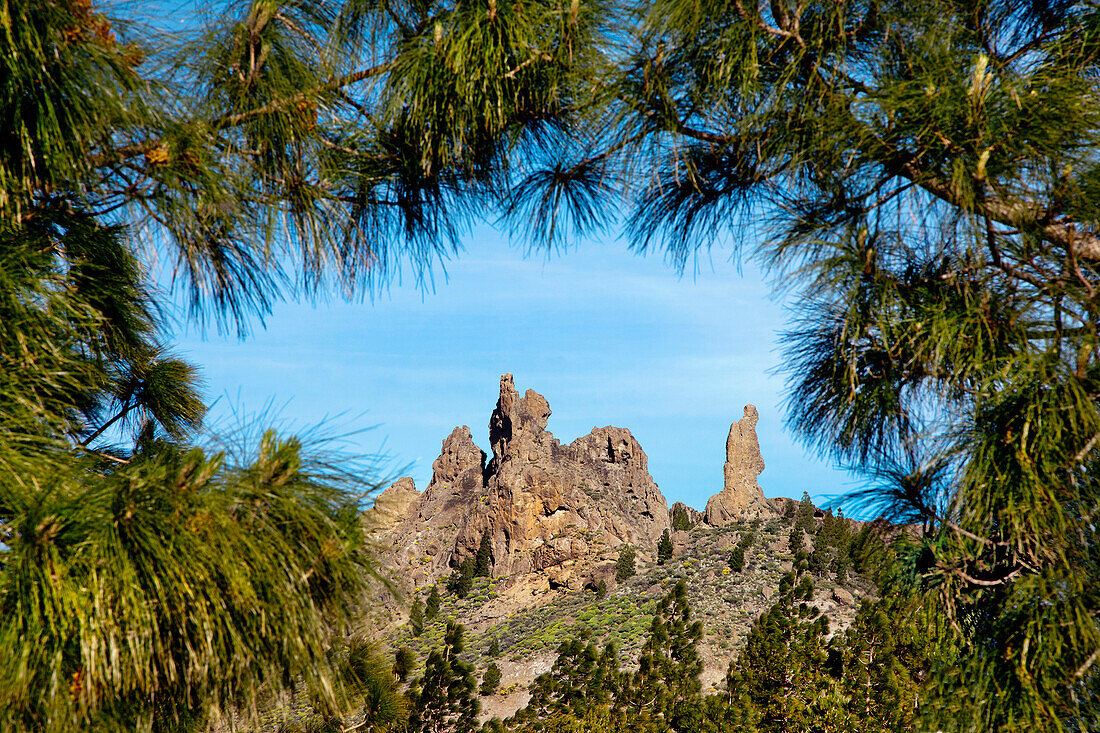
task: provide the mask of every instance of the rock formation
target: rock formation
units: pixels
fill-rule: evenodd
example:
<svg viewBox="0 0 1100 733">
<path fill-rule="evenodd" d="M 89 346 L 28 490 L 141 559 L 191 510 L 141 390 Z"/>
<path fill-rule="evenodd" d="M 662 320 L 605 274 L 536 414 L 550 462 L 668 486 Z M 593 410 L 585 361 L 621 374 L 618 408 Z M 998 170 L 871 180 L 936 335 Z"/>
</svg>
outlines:
<svg viewBox="0 0 1100 733">
<path fill-rule="evenodd" d="M 410 477 L 401 477 L 383 492 L 375 501 L 371 511 L 367 517 L 367 525 L 370 530 L 377 532 L 384 533 L 392 530 L 407 518 L 422 496 L 415 488 L 414 480 Z"/>
<path fill-rule="evenodd" d="M 544 570 L 551 583 L 578 587 L 601 573 L 601 564 L 613 562 L 619 545 L 629 543 L 644 553 L 653 551 L 662 532 L 670 526 L 667 504 L 648 472 L 646 455 L 628 429 L 601 427 L 563 447 L 546 428 L 551 411 L 546 399 L 530 389 L 520 398 L 509 373 L 501 377 L 499 399 L 489 421 L 489 439 L 493 455 L 486 466 L 484 453 L 474 444 L 468 427 L 456 428 L 443 443 L 440 456 L 433 462 L 433 479 L 414 504 L 406 504 L 405 516 L 391 531 L 390 563 L 416 585 L 433 582 L 459 565 L 463 559 L 475 556 L 484 532 L 491 537 L 493 575 L 497 577 Z"/>
<path fill-rule="evenodd" d="M 704 517 L 703 513 L 681 502 L 677 501 L 670 507 L 669 516 L 674 529 L 684 529 L 676 526 L 678 513 L 682 524 L 686 519 L 686 524 L 690 527 L 696 526 Z"/>
<path fill-rule="evenodd" d="M 752 405 L 745 405 L 743 419 L 732 424 L 727 440 L 723 490 L 709 499 L 705 511 L 705 522 L 713 526 L 722 526 L 737 518 L 749 515 L 769 514 L 774 512 L 774 506 L 767 501 L 756 477 L 765 469 L 755 429 L 758 419 L 757 409 Z"/>
</svg>

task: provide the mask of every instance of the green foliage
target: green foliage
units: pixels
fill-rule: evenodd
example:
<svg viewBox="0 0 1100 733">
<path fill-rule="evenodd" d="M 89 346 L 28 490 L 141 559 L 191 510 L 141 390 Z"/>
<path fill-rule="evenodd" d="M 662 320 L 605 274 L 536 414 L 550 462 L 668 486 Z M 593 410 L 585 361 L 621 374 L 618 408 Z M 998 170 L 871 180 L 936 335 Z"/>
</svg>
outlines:
<svg viewBox="0 0 1100 733">
<path fill-rule="evenodd" d="M 702 623 L 692 620 L 684 582 L 680 581 L 658 604 L 645 643 L 640 651 L 637 671 L 632 674 L 621 671 L 615 647 L 607 644 L 601 651 L 585 632 L 559 646 L 557 660 L 550 672 L 539 676 L 531 687 L 532 696 L 527 706 L 518 712 L 511 722 L 511 729 L 517 731 L 566 730 L 634 731 L 697 730 L 702 704 L 698 675 L 703 668 L 696 651 L 702 636 Z"/>
<path fill-rule="evenodd" d="M 405 682 L 408 676 L 415 667 L 416 663 L 415 655 L 409 648 L 401 646 L 397 649 L 393 666 L 393 675 L 401 682 Z"/>
<path fill-rule="evenodd" d="M 199 725 L 208 714 L 286 688 L 297 675 L 336 698 L 328 625 L 346 622 L 369 570 L 358 523 L 360 483 L 316 447 L 272 433 L 196 448 L 184 442 L 202 421 L 195 369 L 174 358 L 161 346 L 156 307 L 121 226 L 101 226 L 92 216 L 46 206 L 18 222 L 0 221 L 0 360 L 7 365 L 0 378 L 0 638 L 8 651 L 0 660 L 0 727 L 9 730 L 125 729 L 187 721 Z"/>
<path fill-rule="evenodd" d="M 463 628 L 460 624 L 448 623 L 442 648 L 433 650 L 428 657 L 423 676 L 414 682 L 410 694 L 412 705 L 408 721 L 408 732 L 413 733 L 426 733 L 432 731 L 446 730 L 460 733 L 475 730 L 480 704 L 475 695 L 477 687 L 472 667 L 459 658 L 463 648 Z"/>
<path fill-rule="evenodd" d="M 756 529 L 760 524 L 760 520 L 755 520 L 750 530 L 742 534 L 737 545 L 731 553 L 728 559 L 727 564 L 731 571 L 738 573 L 742 572 L 746 565 L 746 555 L 747 551 L 755 541 L 756 537 Z"/>
<path fill-rule="evenodd" d="M 624 545 L 619 554 L 616 564 L 616 581 L 623 582 L 636 574 L 635 560 L 636 551 L 629 545 Z"/>
<path fill-rule="evenodd" d="M 811 500 L 808 494 L 804 492 L 800 501 L 795 519 L 794 528 L 812 536 L 816 533 L 817 529 L 814 517 L 816 509 Z"/>
<path fill-rule="evenodd" d="M 924 682 L 938 663 L 953 663 L 950 657 L 938 659 L 930 655 L 942 654 L 946 647 L 936 644 L 935 628 L 911 595 L 895 594 L 878 601 L 863 601 L 853 623 L 830 652 L 833 677 L 838 678 L 839 696 L 845 703 L 831 712 L 836 718 L 858 720 L 863 730 L 902 730 L 916 727 L 919 708 L 912 702 L 928 695 L 923 693 Z"/>
<path fill-rule="evenodd" d="M 501 671 L 498 665 L 494 662 L 490 662 L 487 666 L 483 675 L 480 691 L 481 696 L 485 696 L 494 694 L 499 686 L 501 679 Z"/>
<path fill-rule="evenodd" d="M 423 604 L 419 596 L 415 596 L 410 612 L 409 626 L 413 636 L 418 636 L 423 632 L 425 619 L 424 617 Z"/>
<path fill-rule="evenodd" d="M 425 605 L 424 616 L 425 620 L 429 622 L 433 621 L 438 615 L 442 601 L 437 584 L 433 584 L 430 588 L 427 600 Z"/>
<path fill-rule="evenodd" d="M 668 560 L 672 558 L 674 549 L 669 532 L 666 528 L 658 542 L 657 551 L 657 556 L 658 564 L 663 564 Z"/>
<path fill-rule="evenodd" d="M 792 528 L 788 536 L 788 547 L 791 554 L 796 556 L 800 553 L 804 552 L 805 548 L 805 534 L 801 528 L 796 523 Z"/>
<path fill-rule="evenodd" d="M 739 545 L 731 552 L 728 561 L 728 566 L 732 572 L 736 572 L 739 573 L 743 571 L 745 566 L 745 549 Z"/>
<path fill-rule="evenodd" d="M 28 484 L 5 467 L 0 486 L 0 516 L 12 532 L 5 537 L 0 578 L 0 640 L 11 653 L 0 656 L 0 726 L 6 729 L 69 730 L 87 725 L 104 729 L 141 727 L 154 721 L 192 720 L 256 695 L 264 685 L 277 690 L 299 675 L 310 685 L 334 695 L 327 629 L 349 619 L 355 589 L 363 589 L 365 561 L 357 500 L 327 477 L 295 438 L 281 439 L 269 431 L 248 463 L 237 464 L 225 452 L 211 453 L 158 440 L 145 440 L 125 463 L 106 462 L 94 456 L 36 463 L 44 470 L 36 477 L 49 491 Z M 142 702 L 157 695 L 155 711 Z"/>
<path fill-rule="evenodd" d="M 615 648 L 609 644 L 600 650 L 585 638 L 579 637 L 561 643 L 558 649 L 558 657 L 551 671 L 537 677 L 531 687 L 531 697 L 526 707 L 515 715 L 515 730 L 535 730 L 544 721 L 565 718 L 579 719 L 584 717 L 588 708 L 611 705 L 623 681 Z"/>
<path fill-rule="evenodd" d="M 603 600 L 607 595 L 608 590 L 606 581 L 602 578 L 597 585 L 596 590 L 596 596 L 597 600 Z"/>
<path fill-rule="evenodd" d="M 834 517 L 831 510 L 826 512 L 821 528 L 816 537 L 814 550 L 808 558 L 808 570 L 816 575 L 821 576 L 830 571 L 835 572 L 838 584 L 846 582 L 850 562 L 849 556 L 852 539 L 847 520 L 842 517 Z"/>
<path fill-rule="evenodd" d="M 674 506 L 672 512 L 671 524 L 674 531 L 690 531 L 695 526 L 683 504 L 677 502 Z"/>
<path fill-rule="evenodd" d="M 850 564 L 847 554 L 841 554 L 834 560 L 835 570 L 835 580 L 838 585 L 843 585 L 848 582 L 848 575 Z"/>
<path fill-rule="evenodd" d="M 952 679 L 956 688 L 937 727 L 1004 730 L 1096 727 L 1096 700 L 1082 689 L 1100 643 L 1100 566 L 1092 508 L 1100 502 L 1099 336 L 1100 242 L 1094 214 L 1100 207 L 1100 109 L 1094 104 L 1100 8 L 1091 3 L 938 0 L 818 3 L 730 3 L 654 0 L 635 7 L 636 33 L 602 81 L 600 128 L 590 137 L 557 140 L 545 185 L 523 194 L 549 211 L 561 199 L 552 192 L 582 187 L 613 212 L 628 202 L 627 222 L 635 247 L 664 246 L 673 262 L 684 264 L 720 233 L 733 233 L 798 299 L 784 362 L 789 380 L 788 423 L 810 448 L 864 472 L 868 487 L 854 496 L 863 511 L 923 527 L 922 550 L 913 570 L 926 576 L 943 620 L 971 650 Z M 768 219 L 767 236 L 757 247 L 753 220 Z M 1066 623 L 1052 626 L 1055 607 Z"/>
<path fill-rule="evenodd" d="M 487 651 L 487 655 L 491 658 L 496 658 L 500 656 L 501 652 L 499 637 L 494 636 Z"/>
<path fill-rule="evenodd" d="M 249 435 L 250 445 L 193 447 L 204 413 L 197 370 L 167 350 L 158 319 L 173 310 L 160 300 L 137 254 L 164 265 L 159 281 L 186 289 L 190 322 L 235 326 L 242 335 L 285 294 L 323 295 L 330 286 L 350 295 L 384 282 L 403 260 L 420 276 L 456 242 L 458 225 L 508 187 L 508 156 L 574 116 L 577 73 L 601 63 L 601 12 L 591 4 L 529 3 L 495 5 L 409 4 L 397 10 L 358 3 L 224 3 L 178 27 L 155 29 L 156 19 L 118 20 L 102 12 L 132 12 L 132 6 L 63 0 L 5 3 L 0 24 L 0 366 L 0 688 L 0 728 L 7 730 L 127 730 L 204 725 L 207 714 L 234 706 L 246 719 L 258 702 L 302 684 L 322 692 L 315 706 L 339 709 L 338 663 L 352 671 L 367 657 L 333 653 L 330 631 L 346 624 L 370 570 L 359 529 L 361 466 L 345 467 L 294 437 Z"/>
<path fill-rule="evenodd" d="M 727 675 L 728 698 L 742 704 L 741 716 L 757 730 L 768 733 L 795 730 L 809 730 L 818 720 L 812 704 L 819 694 L 825 672 L 824 662 L 826 658 L 823 641 L 827 626 L 817 608 L 795 603 L 807 599 L 805 586 L 792 587 L 788 584 L 779 599 L 753 626 L 745 647 L 737 659 L 731 663 Z"/>
<path fill-rule="evenodd" d="M 487 529 L 481 536 L 479 547 L 474 563 L 474 577 L 491 577 L 492 555 L 491 534 Z"/>
<path fill-rule="evenodd" d="M 637 673 L 633 677 L 629 692 L 635 708 L 640 710 L 649 705 L 648 713 L 659 719 L 664 719 L 673 730 L 682 730 L 686 721 L 691 720 L 701 701 L 699 675 L 704 667 L 697 653 L 697 647 L 703 636 L 702 622 L 692 620 L 685 580 L 680 580 L 673 589 L 659 604 L 650 629 L 650 634 L 639 656 Z"/>
<path fill-rule="evenodd" d="M 348 721 L 353 719 L 370 730 L 378 731 L 401 730 L 408 714 L 406 697 L 399 691 L 395 682 L 395 666 L 386 665 L 379 657 L 373 644 L 359 636 L 354 636 L 332 657 L 338 673 L 336 680 L 340 694 L 333 705 L 330 696 L 315 687 L 309 690 L 312 714 L 306 723 L 311 730 L 336 733 L 346 730 Z"/>
<path fill-rule="evenodd" d="M 244 330 L 247 316 L 267 312 L 280 295 L 332 286 L 350 291 L 385 279 L 405 259 L 419 276 L 452 244 L 466 215 L 494 202 L 509 180 L 509 153 L 538 138 L 546 124 L 564 124 L 575 115 L 574 88 L 605 52 L 598 39 L 606 19 L 598 6 L 524 2 L 487 9 L 459 4 L 411 5 L 394 12 L 354 3 L 283 3 L 261 9 L 249 2 L 231 3 L 209 12 L 196 12 L 185 27 L 157 30 L 146 16 L 134 23 L 109 17 L 97 6 L 81 2 L 15 3 L 0 19 L 6 84 L 0 94 L 0 114 L 7 121 L 0 136 L 0 220 L 29 221 L 55 202 L 94 215 L 145 224 L 148 248 L 162 247 L 199 315 L 229 315 Z M 297 273 L 282 273 L 284 263 L 300 263 Z"/>
<path fill-rule="evenodd" d="M 453 572 L 448 578 L 447 583 L 447 590 L 452 593 L 458 598 L 465 598 L 473 586 L 473 582 L 476 571 L 476 566 L 474 558 L 467 558 L 461 562 L 458 569 Z"/>
</svg>

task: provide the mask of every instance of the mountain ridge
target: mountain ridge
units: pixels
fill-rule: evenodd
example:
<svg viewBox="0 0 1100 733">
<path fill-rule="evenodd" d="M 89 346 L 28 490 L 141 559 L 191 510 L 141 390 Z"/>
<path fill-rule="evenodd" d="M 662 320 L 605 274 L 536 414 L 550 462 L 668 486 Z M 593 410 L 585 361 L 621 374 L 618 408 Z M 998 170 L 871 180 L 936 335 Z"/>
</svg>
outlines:
<svg viewBox="0 0 1100 733">
<path fill-rule="evenodd" d="M 501 647 L 502 692 L 485 699 L 483 717 L 506 717 L 526 703 L 527 686 L 553 663 L 556 646 L 581 628 L 621 647 L 627 661 L 635 653 L 650 618 L 650 606 L 678 580 L 685 579 L 692 604 L 704 622 L 706 632 L 700 650 L 705 690 L 722 684 L 727 663 L 744 640 L 755 618 L 770 606 L 784 577 L 796 567 L 795 537 L 812 554 L 816 530 L 828 514 L 790 499 L 767 500 L 756 479 L 765 466 L 755 432 L 756 408 L 748 404 L 741 419 L 732 423 L 726 449 L 723 487 L 700 512 L 677 501 L 671 509 L 647 470 L 647 455 L 627 428 L 600 427 L 564 446 L 547 428 L 551 412 L 548 400 L 530 388 L 520 397 L 510 373 L 501 376 L 499 399 L 489 418 L 490 457 L 474 444 L 469 427 L 457 426 L 443 442 L 428 487 L 418 492 L 411 478 L 402 477 L 382 493 L 369 517 L 383 550 L 382 563 L 393 571 L 398 594 L 379 623 L 391 646 L 408 646 L 422 655 L 442 637 L 444 620 L 459 621 L 468 628 L 470 661 L 482 663 L 493 638 Z M 843 579 L 826 570 L 819 575 L 813 600 L 829 618 L 833 632 L 842 630 L 854 616 L 859 599 L 872 594 L 872 583 L 857 578 Z M 439 616 L 416 635 L 408 623 L 410 606 L 423 601 L 432 585 L 444 594 Z M 472 571 L 484 544 L 489 550 L 483 578 L 468 578 L 465 590 L 455 593 L 455 578 Z M 619 556 L 627 546 L 634 552 L 636 572 L 624 578 L 617 570 Z M 667 531 L 673 557 L 659 557 L 658 542 Z M 735 568 L 731 555 L 740 547 L 744 564 Z M 801 525 L 793 521 L 796 513 L 807 517 Z M 836 519 L 851 529 L 860 523 Z"/>
</svg>

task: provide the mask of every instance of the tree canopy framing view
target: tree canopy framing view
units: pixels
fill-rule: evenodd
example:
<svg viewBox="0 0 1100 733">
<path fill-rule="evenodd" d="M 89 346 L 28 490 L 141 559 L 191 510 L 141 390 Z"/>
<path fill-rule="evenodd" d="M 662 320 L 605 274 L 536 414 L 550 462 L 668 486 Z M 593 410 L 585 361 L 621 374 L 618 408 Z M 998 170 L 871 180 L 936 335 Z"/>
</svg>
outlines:
<svg viewBox="0 0 1100 733">
<path fill-rule="evenodd" d="M 678 269 L 718 239 L 730 239 L 738 256 L 753 257 L 799 298 L 787 344 L 789 425 L 812 449 L 864 472 L 867 487 L 847 498 L 862 511 L 922 529 L 889 581 L 941 653 L 921 691 L 921 725 L 940 730 L 1087 730 L 1100 722 L 1100 568 L 1096 527 L 1100 493 L 1100 105 L 1100 8 L 1090 1 L 960 0 L 751 3 L 739 0 L 225 2 L 168 33 L 145 8 L 68 0 L 0 5 L 0 649 L 0 730 L 201 728 L 220 715 L 253 715 L 276 695 L 305 688 L 319 710 L 334 711 L 374 689 L 380 727 L 405 714 L 367 642 L 342 645 L 375 567 L 362 542 L 363 474 L 308 440 L 259 430 L 250 449 L 205 439 L 199 370 L 172 355 L 163 330 L 170 300 L 154 288 L 158 271 L 187 295 L 190 321 L 247 333 L 281 297 L 360 297 L 382 288 L 404 267 L 425 281 L 442 258 L 458 253 L 468 224 L 496 216 L 531 246 L 552 249 L 621 225 L 636 250 L 660 249 Z M 750 670 L 731 668 L 730 697 L 752 698 Z M 775 614 L 753 641 L 768 649 L 767 627 L 803 626 Z"/>
</svg>

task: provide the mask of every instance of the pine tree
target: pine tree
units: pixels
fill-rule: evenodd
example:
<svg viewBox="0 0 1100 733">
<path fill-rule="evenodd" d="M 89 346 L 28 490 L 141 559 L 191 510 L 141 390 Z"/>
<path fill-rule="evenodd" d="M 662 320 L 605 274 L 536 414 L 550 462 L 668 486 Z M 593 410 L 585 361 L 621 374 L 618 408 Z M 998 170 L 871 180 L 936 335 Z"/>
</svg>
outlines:
<svg viewBox="0 0 1100 733">
<path fill-rule="evenodd" d="M 475 559 L 471 558 L 467 558 L 460 563 L 459 568 L 450 575 L 447 582 L 447 589 L 460 599 L 466 597 L 472 587 L 476 569 Z"/>
<path fill-rule="evenodd" d="M 642 250 L 660 244 L 681 267 L 717 232 L 728 232 L 798 295 L 785 355 L 789 425 L 812 448 L 864 473 L 868 487 L 854 494 L 863 511 L 924 527 L 928 581 L 936 586 L 941 618 L 973 646 L 945 699 L 973 704 L 966 715 L 944 714 L 942 729 L 1052 729 L 1100 720 L 1080 681 L 1100 660 L 1100 583 L 1091 510 L 1099 503 L 1100 409 L 1097 288 L 1100 283 L 1100 190 L 1096 162 L 1100 141 L 1100 112 L 1095 105 L 1097 7 L 1093 3 L 936 0 L 815 3 L 711 3 L 654 1 L 635 8 L 637 40 L 601 80 L 604 125 L 581 139 L 561 136 L 514 206 L 518 220 L 547 222 L 533 230 L 536 240 L 561 238 L 566 221 L 597 228 L 626 202 L 632 244 Z M 767 238 L 742 225 L 764 214 L 769 221 Z M 575 204 L 555 217 L 567 194 Z"/>
<path fill-rule="evenodd" d="M 796 556 L 805 551 L 805 534 L 797 523 L 792 528 L 788 537 L 788 547 L 791 554 Z"/>
<path fill-rule="evenodd" d="M 634 576 L 636 572 L 635 563 L 635 550 L 629 545 L 624 545 L 619 554 L 616 565 L 616 581 L 622 582 Z"/>
<path fill-rule="evenodd" d="M 673 507 L 671 524 L 674 531 L 690 531 L 694 526 L 686 509 L 682 504 L 678 502 Z"/>
<path fill-rule="evenodd" d="M 845 585 L 848 581 L 848 574 L 850 566 L 850 561 L 846 552 L 838 554 L 834 562 L 835 574 L 835 580 L 838 585 Z"/>
<path fill-rule="evenodd" d="M 269 680 L 272 692 L 296 676 L 334 694 L 325 702 L 335 707 L 336 670 L 326 629 L 350 619 L 370 567 L 358 519 L 362 486 L 353 470 L 328 462 L 316 446 L 271 431 L 209 440 L 203 449 L 190 444 L 204 411 L 195 389 L 196 371 L 164 350 L 156 307 L 136 259 L 124 244 L 125 230 L 70 211 L 42 210 L 20 222 L 0 221 L 0 360 L 9 366 L 0 374 L 0 642 L 9 653 L 0 656 L 0 729 L 53 731 L 116 726 L 135 728 L 178 719 L 200 725 L 209 715 L 241 702 L 255 701 L 259 685 Z"/>
<path fill-rule="evenodd" d="M 404 683 L 416 664 L 414 653 L 406 647 L 401 646 L 397 649 L 393 666 L 393 674 L 398 681 Z"/>
<path fill-rule="evenodd" d="M 492 555 L 491 534 L 487 529 L 481 537 L 478 551 L 475 559 L 474 572 L 474 577 L 490 577 L 492 564 Z"/>
<path fill-rule="evenodd" d="M 498 665 L 494 662 L 490 662 L 487 666 L 482 679 L 482 683 L 480 689 L 480 695 L 485 696 L 494 694 L 499 686 L 501 679 L 501 671 Z"/>
<path fill-rule="evenodd" d="M 812 536 L 816 534 L 816 524 L 814 519 L 816 508 L 808 494 L 804 492 L 798 506 L 795 522 L 795 527 Z"/>
<path fill-rule="evenodd" d="M 731 571 L 738 573 L 742 572 L 745 566 L 745 551 L 741 546 L 737 546 L 731 553 L 728 561 L 728 565 Z"/>
<path fill-rule="evenodd" d="M 423 676 L 414 683 L 413 703 L 408 722 L 409 733 L 434 733 L 440 731 L 452 731 L 456 733 L 466 733 L 476 728 L 480 704 L 475 695 L 477 686 L 472 667 L 458 658 L 463 649 L 463 626 L 452 622 L 447 625 L 442 648 L 433 650 L 428 657 Z"/>
<path fill-rule="evenodd" d="M 173 355 L 161 317 L 176 310 L 153 281 L 184 290 L 186 324 L 247 332 L 285 294 L 362 293 L 387 281 L 402 260 L 419 275 L 452 246 L 458 225 L 506 188 L 508 152 L 573 116 L 572 89 L 580 71 L 600 64 L 593 5 L 504 6 L 492 19 L 462 5 L 409 5 L 397 13 L 356 3 L 225 3 L 180 25 L 167 15 L 118 19 L 109 12 L 140 12 L 140 4 L 17 1 L 3 6 L 0 135 L 0 623 L 0 730 L 158 729 L 202 721 L 231 705 L 246 718 L 264 700 L 301 683 L 338 693 L 330 629 L 343 627 L 363 598 L 364 580 L 373 571 L 358 524 L 369 473 L 325 446 L 251 427 L 220 440 L 195 437 L 204 413 L 198 369 Z"/>
<path fill-rule="evenodd" d="M 335 680 L 340 692 L 333 705 L 333 696 L 309 684 L 306 691 L 312 707 L 311 723 L 323 730 L 344 731 L 352 722 L 371 730 L 397 730 L 403 727 L 408 715 L 407 698 L 399 691 L 396 680 L 399 662 L 406 672 L 412 663 L 411 652 L 404 660 L 399 650 L 393 665 L 388 665 L 378 656 L 376 646 L 368 640 L 358 635 L 352 635 L 341 648 L 332 655 L 338 674 Z"/>
<path fill-rule="evenodd" d="M 531 686 L 531 697 L 526 707 L 517 713 L 518 730 L 537 729 L 547 721 L 576 721 L 584 718 L 589 709 L 605 706 L 618 707 L 617 698 L 621 690 L 621 679 L 617 654 L 613 646 L 608 644 L 601 652 L 589 639 L 589 635 L 584 632 L 563 642 L 558 648 L 558 657 L 550 672 L 540 675 Z"/>
<path fill-rule="evenodd" d="M 817 720 L 816 702 L 824 690 L 825 658 L 823 638 L 827 630 L 827 621 L 816 608 L 806 604 L 807 595 L 812 596 L 812 585 L 801 584 L 794 586 L 786 578 L 779 596 L 779 600 L 753 624 L 745 647 L 727 672 L 728 700 L 739 701 L 743 708 L 739 714 L 741 721 L 764 733 L 779 733 L 791 730 L 809 730 Z"/>
<path fill-rule="evenodd" d="M 430 588 L 428 597 L 425 606 L 424 617 L 426 621 L 431 622 L 438 616 L 442 601 L 437 584 L 433 584 Z"/>
<path fill-rule="evenodd" d="M 657 547 L 657 559 L 659 565 L 663 564 L 668 560 L 672 558 L 674 549 L 669 532 L 667 528 L 662 534 Z"/>
<path fill-rule="evenodd" d="M 423 604 L 418 596 L 416 596 L 410 611 L 409 624 L 410 630 L 414 637 L 419 636 L 423 632 L 424 626 L 424 619 Z"/>
<path fill-rule="evenodd" d="M 674 730 L 686 730 L 689 721 L 694 721 L 702 705 L 701 686 L 698 678 L 703 666 L 696 649 L 703 636 L 703 623 L 692 620 L 685 581 L 681 579 L 659 603 L 647 639 L 640 652 L 638 672 L 633 676 L 628 696 L 633 714 L 643 720 L 649 716 L 664 722 Z"/>
</svg>

